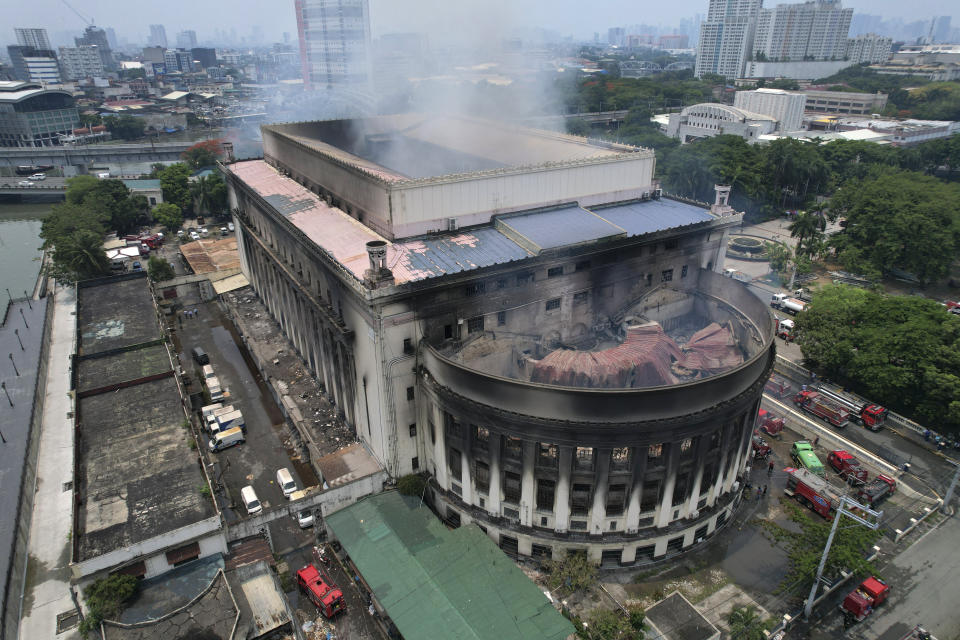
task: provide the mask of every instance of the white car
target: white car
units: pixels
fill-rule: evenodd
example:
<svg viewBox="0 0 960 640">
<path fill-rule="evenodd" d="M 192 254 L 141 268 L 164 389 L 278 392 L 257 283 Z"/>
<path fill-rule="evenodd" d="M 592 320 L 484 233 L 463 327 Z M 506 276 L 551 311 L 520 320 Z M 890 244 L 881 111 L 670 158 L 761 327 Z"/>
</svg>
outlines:
<svg viewBox="0 0 960 640">
<path fill-rule="evenodd" d="M 235 230 L 235 225 L 231 222 L 229 222 L 227 226 L 229 232 L 234 232 Z"/>
<path fill-rule="evenodd" d="M 36 173 L 32 175 L 27 179 L 34 181 L 41 181 L 46 179 L 46 175 L 43 173 Z"/>
<path fill-rule="evenodd" d="M 299 527 L 302 529 L 311 528 L 314 524 L 314 517 L 312 511 L 307 510 L 297 512 L 297 519 Z"/>
<path fill-rule="evenodd" d="M 18 186 L 23 187 L 28 187 L 33 186 L 34 183 L 29 180 L 22 180 L 18 182 Z"/>
<path fill-rule="evenodd" d="M 190 234 L 191 240 L 200 240 L 200 235 L 195 231 L 190 232 Z"/>
</svg>

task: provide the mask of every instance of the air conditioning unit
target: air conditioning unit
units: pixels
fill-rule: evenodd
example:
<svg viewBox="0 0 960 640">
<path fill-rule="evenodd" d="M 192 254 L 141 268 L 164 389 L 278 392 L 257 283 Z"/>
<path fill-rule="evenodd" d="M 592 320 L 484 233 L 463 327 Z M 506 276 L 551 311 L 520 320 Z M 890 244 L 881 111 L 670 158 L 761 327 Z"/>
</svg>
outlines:
<svg viewBox="0 0 960 640">
<path fill-rule="evenodd" d="M 699 516 L 699 510 L 692 510 L 688 516 L 689 519 L 693 520 L 698 518 Z"/>
<path fill-rule="evenodd" d="M 449 218 L 447 221 L 447 230 L 450 231 L 455 231 L 457 228 L 457 222 L 455 218 Z"/>
<path fill-rule="evenodd" d="M 659 200 L 662 196 L 662 189 L 655 189 L 653 193 L 653 198 Z"/>
</svg>

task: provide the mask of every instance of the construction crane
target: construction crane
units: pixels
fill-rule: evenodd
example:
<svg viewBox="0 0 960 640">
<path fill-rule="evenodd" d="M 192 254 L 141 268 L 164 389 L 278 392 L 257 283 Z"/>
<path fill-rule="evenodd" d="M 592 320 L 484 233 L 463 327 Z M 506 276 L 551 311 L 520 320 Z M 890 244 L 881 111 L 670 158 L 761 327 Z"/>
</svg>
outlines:
<svg viewBox="0 0 960 640">
<path fill-rule="evenodd" d="M 96 23 L 92 18 L 90 20 L 83 15 L 76 9 L 66 0 L 61 0 L 65 6 L 66 6 L 82 20 L 86 24 L 92 26 Z"/>
</svg>

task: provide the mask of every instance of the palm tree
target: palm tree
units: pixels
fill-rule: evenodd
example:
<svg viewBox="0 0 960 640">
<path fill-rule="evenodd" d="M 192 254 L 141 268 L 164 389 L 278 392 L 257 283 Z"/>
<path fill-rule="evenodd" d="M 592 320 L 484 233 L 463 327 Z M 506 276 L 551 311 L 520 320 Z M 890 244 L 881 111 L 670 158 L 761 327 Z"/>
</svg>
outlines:
<svg viewBox="0 0 960 640">
<path fill-rule="evenodd" d="M 208 175 L 206 176 L 200 176 L 193 184 L 191 188 L 191 192 L 196 201 L 197 213 L 209 212 L 211 200 L 211 193 L 213 182 L 212 176 Z"/>
<path fill-rule="evenodd" d="M 731 611 L 727 618 L 730 629 L 730 636 L 732 640 L 765 640 L 767 636 L 765 632 L 768 625 L 767 621 L 762 620 L 757 613 L 755 607 L 751 605 L 747 607 L 738 607 Z"/>
<path fill-rule="evenodd" d="M 797 255 L 808 252 L 814 240 L 822 236 L 822 232 L 825 227 L 824 220 L 811 212 L 801 211 L 790 225 L 789 228 L 791 236 L 798 239 L 797 246 L 795 251 Z"/>
</svg>

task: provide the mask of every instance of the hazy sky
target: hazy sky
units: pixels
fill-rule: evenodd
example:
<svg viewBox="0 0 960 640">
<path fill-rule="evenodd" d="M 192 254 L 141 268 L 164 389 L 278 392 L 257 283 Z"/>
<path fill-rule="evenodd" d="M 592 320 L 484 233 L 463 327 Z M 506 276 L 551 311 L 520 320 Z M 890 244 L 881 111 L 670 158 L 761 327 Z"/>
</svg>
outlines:
<svg viewBox="0 0 960 640">
<path fill-rule="evenodd" d="M 372 28 L 375 36 L 385 32 L 406 31 L 440 31 L 448 34 L 462 29 L 465 35 L 475 38 L 487 33 L 505 33 L 508 27 L 542 27 L 578 37 L 591 37 L 596 30 L 605 35 L 607 27 L 634 24 L 675 25 L 682 19 L 706 12 L 707 0 L 674 0 L 670 2 L 645 0 L 512 0 L 370 0 Z M 285 30 L 296 40 L 294 0 L 170 0 L 152 4 L 134 0 L 70 0 L 71 5 L 84 15 L 95 19 L 98 26 L 115 28 L 120 38 L 134 42 L 146 40 L 149 23 L 164 23 L 172 46 L 178 30 L 194 28 L 201 40 L 212 37 L 215 29 L 236 29 L 238 36 L 249 35 L 252 24 L 262 25 L 266 38 L 277 42 Z M 13 26 L 46 27 L 52 34 L 63 31 L 82 31 L 84 24 L 61 0 L 40 0 L 33 2 L 18 0 L 0 0 L 0 13 L 9 33 L 0 33 L 0 43 L 13 41 Z M 844 5 L 856 11 L 909 21 L 926 20 L 935 15 L 957 13 L 955 2 L 943 0 L 845 0 Z M 770 5 L 782 0 L 765 0 Z M 955 16 L 952 26 L 960 26 Z"/>
</svg>

